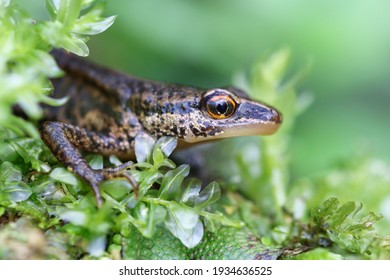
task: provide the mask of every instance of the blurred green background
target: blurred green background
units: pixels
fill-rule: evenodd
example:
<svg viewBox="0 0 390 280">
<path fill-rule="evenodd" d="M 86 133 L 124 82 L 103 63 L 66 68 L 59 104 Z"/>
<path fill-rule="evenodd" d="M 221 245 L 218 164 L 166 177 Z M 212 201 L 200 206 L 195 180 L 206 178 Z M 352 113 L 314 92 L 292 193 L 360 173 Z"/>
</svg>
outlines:
<svg viewBox="0 0 390 280">
<path fill-rule="evenodd" d="M 313 105 L 298 118 L 291 142 L 293 177 L 326 172 L 327 168 L 339 160 L 355 156 L 361 152 L 370 153 L 390 162 L 390 151 L 389 147 L 390 133 L 388 104 L 390 104 L 390 0 L 362 0 L 326 1 L 290 0 L 286 1 L 258 0 L 129 0 L 125 1 L 107 1 L 106 15 L 118 14 L 115 24 L 107 31 L 90 41 L 91 58 L 99 62 L 141 77 L 207 87 L 230 84 L 234 75 L 241 71 L 249 71 L 251 66 L 258 58 L 284 47 L 290 48 L 292 55 L 291 73 L 297 72 L 308 64 L 312 64 L 310 72 L 299 85 L 299 92 L 310 92 L 314 98 Z M 19 1 L 28 6 L 30 11 L 39 18 L 44 1 Z"/>
</svg>

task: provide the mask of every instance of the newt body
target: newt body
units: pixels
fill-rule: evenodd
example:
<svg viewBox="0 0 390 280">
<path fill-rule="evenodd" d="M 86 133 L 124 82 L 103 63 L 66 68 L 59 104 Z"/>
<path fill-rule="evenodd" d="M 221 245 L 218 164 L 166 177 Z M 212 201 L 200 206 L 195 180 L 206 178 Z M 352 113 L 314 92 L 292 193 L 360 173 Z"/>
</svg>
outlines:
<svg viewBox="0 0 390 280">
<path fill-rule="evenodd" d="M 87 164 L 80 152 L 85 151 L 107 155 L 114 154 L 123 159 L 128 159 L 134 156 L 134 139 L 140 133 L 146 133 L 155 138 L 166 136 L 176 137 L 182 143 L 193 143 L 221 138 L 249 135 L 264 135 L 274 133 L 281 123 L 281 115 L 272 107 L 249 99 L 245 93 L 235 88 L 226 88 L 204 89 L 194 87 L 143 80 L 110 70 L 62 52 L 54 51 L 53 54 L 58 64 L 64 71 L 66 76 L 52 81 L 54 88 L 53 97 L 57 98 L 67 96 L 68 100 L 65 105 L 58 107 L 44 106 L 45 120 L 41 127 L 42 138 L 58 160 L 85 180 L 92 188 L 99 204 L 101 204 L 99 185 L 101 181 L 114 177 L 125 177 L 135 186 L 133 179 L 121 171 L 131 163 L 111 169 L 94 170 Z"/>
</svg>

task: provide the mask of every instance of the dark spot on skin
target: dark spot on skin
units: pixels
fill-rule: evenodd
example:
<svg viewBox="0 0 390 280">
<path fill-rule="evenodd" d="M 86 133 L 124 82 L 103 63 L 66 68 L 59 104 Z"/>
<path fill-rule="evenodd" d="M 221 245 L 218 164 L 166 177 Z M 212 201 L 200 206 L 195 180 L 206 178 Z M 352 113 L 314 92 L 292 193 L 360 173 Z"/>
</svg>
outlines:
<svg viewBox="0 0 390 280">
<path fill-rule="evenodd" d="M 199 136 L 206 137 L 207 135 L 207 134 L 201 131 L 197 128 L 192 125 L 190 125 L 190 128 L 192 132 L 195 136 Z"/>
<path fill-rule="evenodd" d="M 192 128 L 191 129 L 192 133 L 196 136 L 198 136 L 200 133 L 199 129 L 198 129 L 194 127 Z"/>
<path fill-rule="evenodd" d="M 179 136 L 184 137 L 186 134 L 186 129 L 184 127 L 180 127 L 179 130 Z"/>
<path fill-rule="evenodd" d="M 177 135 L 178 131 L 178 128 L 175 124 L 171 130 L 174 135 Z"/>
</svg>

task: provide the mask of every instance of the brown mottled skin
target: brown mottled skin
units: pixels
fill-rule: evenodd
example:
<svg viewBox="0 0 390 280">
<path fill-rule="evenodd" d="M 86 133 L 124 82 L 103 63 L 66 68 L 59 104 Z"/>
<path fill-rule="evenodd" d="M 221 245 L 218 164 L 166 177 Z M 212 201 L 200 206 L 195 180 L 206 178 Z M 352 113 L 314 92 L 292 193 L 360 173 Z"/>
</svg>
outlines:
<svg viewBox="0 0 390 280">
<path fill-rule="evenodd" d="M 219 88 L 207 90 L 194 87 L 143 80 L 110 70 L 63 52 L 55 50 L 51 53 L 65 73 L 65 77 L 52 80 L 54 88 L 53 97 L 59 98 L 67 96 L 68 100 L 65 105 L 58 107 L 44 106 L 45 120 L 41 127 L 42 138 L 58 160 L 82 178 L 91 186 L 99 206 L 102 202 L 99 190 L 100 181 L 114 177 L 126 177 L 133 186 L 137 186 L 133 179 L 121 171 L 131 164 L 131 161 L 118 167 L 110 169 L 92 170 L 79 151 L 85 151 L 107 155 L 114 154 L 124 159 L 134 157 L 134 139 L 138 133 L 146 133 L 155 138 L 163 136 L 172 136 L 178 138 L 179 142 L 191 143 L 228 137 L 259 134 L 270 134 L 276 131 L 281 122 L 281 115 L 273 108 L 264 104 L 250 100 L 243 91 L 233 88 Z"/>
</svg>

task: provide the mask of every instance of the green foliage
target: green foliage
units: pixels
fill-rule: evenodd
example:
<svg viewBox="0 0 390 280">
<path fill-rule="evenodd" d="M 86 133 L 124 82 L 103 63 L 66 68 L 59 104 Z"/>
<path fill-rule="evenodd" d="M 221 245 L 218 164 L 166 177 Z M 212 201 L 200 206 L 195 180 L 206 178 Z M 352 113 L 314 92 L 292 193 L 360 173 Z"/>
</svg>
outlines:
<svg viewBox="0 0 390 280">
<path fill-rule="evenodd" d="M 0 205 L 7 208 L 6 216 L 23 212 L 25 216 L 35 217 L 43 228 L 55 225 L 59 231 L 69 234 L 68 238 L 86 244 L 83 248 L 93 256 L 101 255 L 107 242 L 107 235 L 114 233 L 129 236 L 129 230 L 135 228 L 143 237 L 152 238 L 159 227 L 163 227 L 190 249 L 195 246 L 202 240 L 205 226 L 208 231 L 216 231 L 220 226 L 241 227 L 242 223 L 218 211 L 212 211 L 213 206 L 220 196 L 219 184 L 213 182 L 201 189 L 201 181 L 194 179 L 186 179 L 190 168 L 186 165 L 177 166 L 166 157 L 173 151 L 177 141 L 168 137 L 159 139 L 155 144 L 153 139 L 141 137 L 135 141 L 137 146 L 143 146 L 137 150 L 137 156 L 149 160 L 145 162 L 140 161 L 132 166 L 131 174 L 139 183 L 139 192 L 133 192 L 128 182 L 123 180 L 113 180 L 105 182 L 102 186 L 103 197 L 107 200 L 102 209 L 96 209 L 96 203 L 89 190 L 73 173 L 57 165 L 39 140 L 28 139 L 3 139 L 5 143 L 14 142 L 13 146 L 7 147 L 8 154 L 2 153 L 0 169 Z M 95 168 L 103 168 L 102 156 L 89 156 L 89 163 Z M 51 170 L 40 168 L 41 156 L 51 162 Z M 112 156 L 111 161 L 115 163 L 120 162 Z M 59 221 L 67 222 L 64 226 L 60 226 Z M 30 144 L 28 140 L 35 142 L 36 146 Z M 35 174 L 31 176 L 31 170 L 35 170 Z"/>
<path fill-rule="evenodd" d="M 82 1 L 64 0 L 60 1 L 46 0 L 46 5 L 52 21 L 43 23 L 40 27 L 42 39 L 55 47 L 62 47 L 70 52 L 72 52 L 81 56 L 87 56 L 89 53 L 88 47 L 85 43 L 88 39 L 88 35 L 94 35 L 102 32 L 112 25 L 115 19 L 115 15 L 107 18 L 101 18 L 100 15 L 102 12 L 102 6 L 100 1 Z"/>
<path fill-rule="evenodd" d="M 377 205 L 386 205 L 389 182 L 388 167 L 385 163 L 365 157 L 352 158 L 335 167 L 333 172 L 320 176 L 304 177 L 291 181 L 289 160 L 290 156 L 289 143 L 291 133 L 296 119 L 312 101 L 312 97 L 307 94 L 297 95 L 295 88 L 307 71 L 307 67 L 291 78 L 285 79 L 290 54 L 288 49 L 282 49 L 261 60 L 253 69 L 251 83 L 240 83 L 249 88 L 252 96 L 274 105 L 283 112 L 283 125 L 276 135 L 267 138 L 263 137 L 256 142 L 247 140 L 247 144 L 241 143 L 239 151 L 236 153 L 238 173 L 242 178 L 238 189 L 252 200 L 254 205 L 247 204 L 240 208 L 246 213 L 242 217 L 249 228 L 259 236 L 267 237 L 262 239 L 269 244 L 285 246 L 283 257 L 287 258 L 317 247 L 326 247 L 327 249 L 305 253 L 308 258 L 339 258 L 359 255 L 363 258 L 389 258 L 388 237 L 373 230 L 373 225 L 380 221 L 383 229 L 388 228 L 389 220 L 383 221 L 383 217 L 372 212 L 361 214 L 362 203 L 348 202 L 340 206 L 338 198 L 328 199 L 335 194 L 343 199 L 354 199 L 367 202 L 374 211 L 383 210 Z M 253 211 L 260 211 L 262 217 L 253 216 Z M 372 187 L 378 192 L 373 194 Z M 323 207 L 317 206 L 324 203 Z"/>
<path fill-rule="evenodd" d="M 304 225 L 300 224 L 294 225 L 296 233 L 291 235 L 289 242 L 295 238 L 299 240 L 301 248 L 297 251 L 303 251 L 320 246 L 326 248 L 320 248 L 292 257 L 295 259 L 332 259 L 353 258 L 357 256 L 361 256 L 368 259 L 389 258 L 389 237 L 382 236 L 375 232 L 373 226 L 383 217 L 372 212 L 365 214 L 361 214 L 362 205 L 351 201 L 341 205 L 337 198 L 332 197 L 328 199 L 319 207 L 312 210 L 309 223 Z M 290 258 L 295 254 L 291 254 L 286 258 Z"/>
<path fill-rule="evenodd" d="M 11 112 L 12 105 L 18 104 L 29 117 L 36 119 L 41 116 L 40 101 L 52 104 L 61 104 L 66 100 L 53 100 L 47 97 L 51 87 L 48 78 L 58 76 L 61 72 L 48 52 L 53 48 L 64 48 L 69 51 L 84 56 L 88 55 L 88 48 L 85 43 L 88 39 L 88 36 L 100 33 L 107 29 L 113 22 L 116 17 L 101 18 L 102 8 L 102 1 L 94 1 L 62 0 L 60 1 L 46 0 L 47 9 L 51 17 L 51 21 L 35 21 L 21 8 L 9 1 L 0 1 L 0 96 L 1 100 L 0 107 L 0 124 L 9 127 L 21 134 L 26 131 L 35 136 L 39 135 L 31 124 L 13 116 Z"/>
<path fill-rule="evenodd" d="M 358 218 L 357 216 L 363 205 L 358 205 L 354 202 L 347 202 L 340 206 L 338 198 L 330 198 L 324 202 L 322 206 L 312 211 L 312 219 L 317 230 L 325 232 L 333 242 L 337 243 L 340 247 L 354 253 L 370 253 L 369 248 L 373 241 L 377 237 L 370 232 L 374 224 L 383 217 L 379 216 L 372 212 Z"/>
<path fill-rule="evenodd" d="M 218 199 L 220 192 L 218 184 L 213 182 L 201 190 L 201 181 L 193 179 L 186 179 L 189 172 L 189 165 L 183 165 L 176 167 L 174 163 L 167 158 L 177 144 L 175 139 L 162 137 L 153 145 L 145 145 L 143 150 L 137 149 L 137 157 L 149 158 L 148 162 L 139 161 L 133 166 L 138 169 L 132 171 L 132 175 L 139 183 L 138 195 L 133 192 L 120 198 L 117 193 L 110 197 L 105 195 L 106 200 L 110 201 L 116 209 L 120 211 L 128 220 L 121 223 L 131 224 L 137 228 L 143 236 L 150 238 L 155 234 L 156 228 L 162 224 L 188 248 L 196 246 L 202 238 L 204 230 L 203 221 L 205 225 L 226 225 L 240 227 L 241 222 L 230 220 L 220 213 L 207 211 Z M 143 136 L 142 139 L 136 139 L 136 146 L 141 145 L 138 141 L 152 143 L 153 139 L 146 140 Z M 104 188 L 109 196 L 114 188 L 106 185 Z M 159 185 L 158 190 L 151 188 L 155 184 Z M 112 198 L 116 196 L 116 201 Z"/>
</svg>

